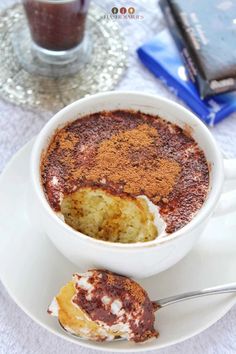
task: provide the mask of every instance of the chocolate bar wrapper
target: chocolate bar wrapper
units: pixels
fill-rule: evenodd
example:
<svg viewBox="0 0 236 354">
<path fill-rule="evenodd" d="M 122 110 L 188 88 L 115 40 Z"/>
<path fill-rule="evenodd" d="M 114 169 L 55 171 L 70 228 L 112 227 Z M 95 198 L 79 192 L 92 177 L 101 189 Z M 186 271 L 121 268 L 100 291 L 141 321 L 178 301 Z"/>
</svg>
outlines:
<svg viewBox="0 0 236 354">
<path fill-rule="evenodd" d="M 236 22 L 235 18 L 236 10 L 236 3 L 228 2 L 228 6 L 223 0 L 160 0 L 159 4 L 164 14 L 167 23 L 188 70 L 189 76 L 194 84 L 196 84 L 201 97 L 203 98 L 221 93 L 228 92 L 236 89 Z"/>
<path fill-rule="evenodd" d="M 236 111 L 236 92 L 232 92 L 218 95 L 213 97 L 202 100 L 199 95 L 198 90 L 188 76 L 183 61 L 172 37 L 170 34 L 168 29 L 165 29 L 156 36 L 150 41 L 146 43 L 137 50 L 137 54 L 142 62 L 151 72 L 165 83 L 169 88 L 173 92 L 188 105 L 191 110 L 203 121 L 207 124 L 211 126 L 221 121 L 230 114 Z"/>
</svg>

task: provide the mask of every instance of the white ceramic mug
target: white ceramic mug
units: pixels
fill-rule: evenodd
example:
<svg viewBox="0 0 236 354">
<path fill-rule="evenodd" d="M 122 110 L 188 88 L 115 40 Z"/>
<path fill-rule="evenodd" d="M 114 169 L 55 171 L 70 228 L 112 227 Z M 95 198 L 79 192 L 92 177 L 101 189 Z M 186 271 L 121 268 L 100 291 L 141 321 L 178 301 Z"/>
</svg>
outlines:
<svg viewBox="0 0 236 354">
<path fill-rule="evenodd" d="M 222 202 L 218 203 L 221 195 L 224 180 L 228 178 L 236 178 L 236 160 L 229 160 L 224 163 L 220 152 L 208 128 L 192 113 L 178 104 L 158 96 L 133 92 L 109 92 L 91 96 L 74 102 L 57 113 L 45 126 L 39 134 L 34 144 L 31 159 L 31 171 L 32 191 L 37 213 L 41 226 L 61 253 L 78 266 L 78 271 L 83 271 L 89 268 L 104 268 L 122 274 L 138 278 L 147 277 L 167 269 L 183 258 L 192 248 L 202 232 L 214 211 L 222 214 L 236 209 L 236 191 L 223 198 Z M 203 205 L 191 221 L 181 229 L 166 237 L 148 242 L 127 244 L 115 243 L 94 239 L 74 230 L 62 221 L 51 208 L 48 203 L 41 184 L 40 173 L 40 162 L 42 151 L 46 149 L 50 140 L 56 129 L 75 119 L 85 115 L 103 110 L 114 110 L 117 109 L 132 109 L 159 116 L 183 128 L 190 127 L 192 135 L 204 152 L 210 167 L 210 186 L 208 195 Z"/>
</svg>

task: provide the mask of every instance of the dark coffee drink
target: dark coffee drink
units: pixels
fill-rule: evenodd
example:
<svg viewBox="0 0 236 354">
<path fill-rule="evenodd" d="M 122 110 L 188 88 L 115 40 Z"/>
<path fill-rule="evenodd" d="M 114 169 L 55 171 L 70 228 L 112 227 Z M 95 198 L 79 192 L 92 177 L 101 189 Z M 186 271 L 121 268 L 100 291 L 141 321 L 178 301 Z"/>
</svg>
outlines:
<svg viewBox="0 0 236 354">
<path fill-rule="evenodd" d="M 80 44 L 84 38 L 86 17 L 90 0 L 47 0 L 23 0 L 24 7 L 26 12 L 33 40 L 38 46 L 51 51 L 63 51 L 72 49 Z"/>
</svg>

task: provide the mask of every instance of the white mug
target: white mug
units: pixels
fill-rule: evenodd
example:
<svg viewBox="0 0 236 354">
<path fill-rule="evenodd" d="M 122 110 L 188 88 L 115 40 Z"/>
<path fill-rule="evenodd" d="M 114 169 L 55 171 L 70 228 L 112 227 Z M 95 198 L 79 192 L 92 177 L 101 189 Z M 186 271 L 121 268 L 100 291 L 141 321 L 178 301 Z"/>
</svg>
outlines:
<svg viewBox="0 0 236 354">
<path fill-rule="evenodd" d="M 142 278 L 150 276 L 165 270 L 178 262 L 190 251 L 200 236 L 210 218 L 214 212 L 222 214 L 236 210 L 236 190 L 220 199 L 224 182 L 226 178 L 236 179 L 236 160 L 229 160 L 224 162 L 220 152 L 212 135 L 206 126 L 192 113 L 178 104 L 158 96 L 134 92 L 108 92 L 87 97 L 79 100 L 62 109 L 47 123 L 36 138 L 31 157 L 31 169 L 32 193 L 39 220 L 43 229 L 60 252 L 78 267 L 78 271 L 83 271 L 92 268 L 104 268 L 118 273 L 137 278 Z M 68 122 L 88 114 L 104 110 L 114 110 L 117 109 L 132 109 L 159 116 L 183 128 L 190 127 L 193 137 L 204 152 L 209 165 L 210 177 L 210 188 L 204 204 L 189 223 L 180 229 L 166 237 L 143 243 L 133 243 L 129 244 L 115 243 L 94 239 L 73 229 L 61 220 L 51 208 L 47 200 L 42 187 L 40 175 L 40 166 L 41 154 L 46 148 L 56 130 Z"/>
</svg>

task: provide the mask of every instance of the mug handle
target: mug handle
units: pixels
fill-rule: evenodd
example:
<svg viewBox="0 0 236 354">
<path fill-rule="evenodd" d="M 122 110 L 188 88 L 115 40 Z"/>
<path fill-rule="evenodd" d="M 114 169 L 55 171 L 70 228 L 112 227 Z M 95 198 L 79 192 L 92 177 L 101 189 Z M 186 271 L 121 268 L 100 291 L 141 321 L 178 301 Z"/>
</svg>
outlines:
<svg viewBox="0 0 236 354">
<path fill-rule="evenodd" d="M 217 216 L 224 215 L 231 212 L 236 211 L 236 159 L 225 159 L 224 162 L 224 167 L 225 181 L 231 181 L 235 180 L 235 186 L 233 187 L 231 191 L 225 192 L 221 196 L 218 204 L 215 211 L 214 212 L 214 216 Z"/>
</svg>

